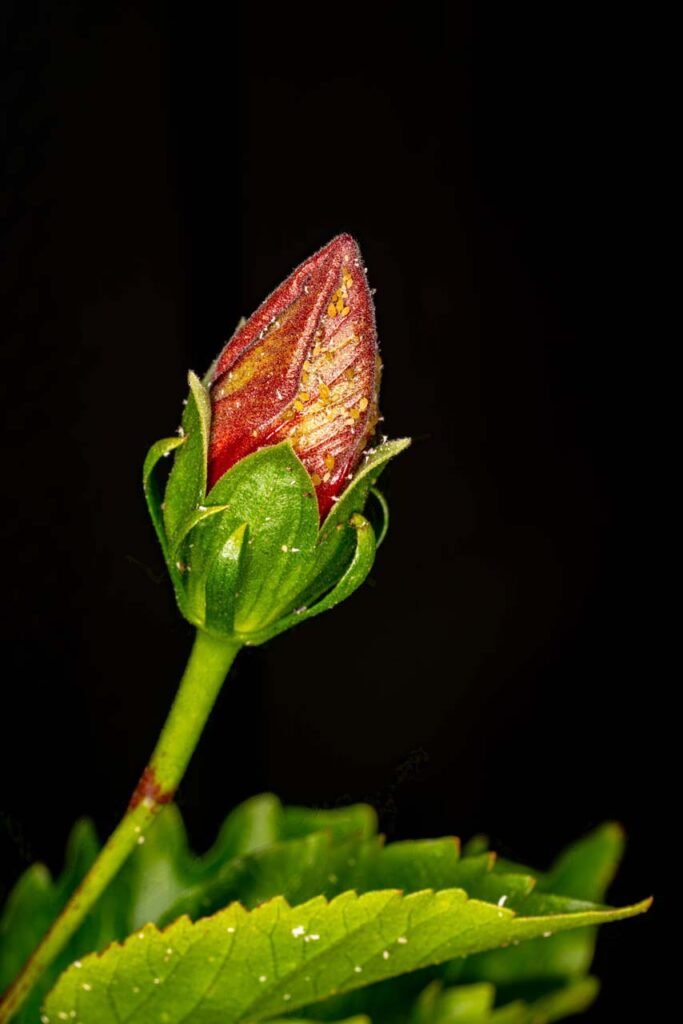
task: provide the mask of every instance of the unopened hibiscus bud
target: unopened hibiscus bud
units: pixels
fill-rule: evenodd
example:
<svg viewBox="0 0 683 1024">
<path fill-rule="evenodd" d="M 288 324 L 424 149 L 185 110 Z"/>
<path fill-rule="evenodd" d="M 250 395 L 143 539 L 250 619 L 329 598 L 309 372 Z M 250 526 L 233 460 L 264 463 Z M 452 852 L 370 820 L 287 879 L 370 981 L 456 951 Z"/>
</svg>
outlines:
<svg viewBox="0 0 683 1024">
<path fill-rule="evenodd" d="M 178 436 L 157 442 L 146 458 L 144 476 L 147 499 L 182 613 L 191 623 L 212 634 L 255 645 L 340 602 L 364 581 L 386 528 L 386 502 L 373 487 L 386 462 L 409 443 L 406 439 L 366 448 L 377 422 L 379 364 L 373 305 L 357 245 L 350 236 L 342 234 L 298 267 L 239 329 L 220 354 L 203 382 L 190 373 L 190 393 Z M 156 472 L 162 456 L 175 451 L 174 463 L 163 493 Z M 374 526 L 362 514 L 372 492 L 380 522 Z"/>
<path fill-rule="evenodd" d="M 209 488 L 239 459 L 265 445 L 289 439 L 315 485 L 321 518 L 325 518 L 333 501 L 344 488 L 376 426 L 379 364 L 373 304 L 357 244 L 349 235 L 341 235 L 300 265 L 238 330 L 219 357 L 212 371 L 209 389 L 212 411 L 208 477 Z"/>
</svg>

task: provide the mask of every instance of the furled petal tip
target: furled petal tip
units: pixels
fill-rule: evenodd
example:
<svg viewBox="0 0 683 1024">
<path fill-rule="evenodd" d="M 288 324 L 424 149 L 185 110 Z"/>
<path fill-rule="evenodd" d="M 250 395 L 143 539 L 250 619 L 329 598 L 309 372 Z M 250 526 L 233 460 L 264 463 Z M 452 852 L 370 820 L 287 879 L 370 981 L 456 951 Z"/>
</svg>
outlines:
<svg viewBox="0 0 683 1024">
<path fill-rule="evenodd" d="M 208 472 L 209 487 L 240 459 L 259 448 L 289 439 L 315 485 L 321 519 L 325 517 L 335 497 L 344 489 L 374 431 L 378 416 L 379 361 L 373 304 L 358 246 L 352 237 L 342 233 L 299 266 L 237 331 L 217 359 L 210 381 L 212 417 Z"/>
</svg>

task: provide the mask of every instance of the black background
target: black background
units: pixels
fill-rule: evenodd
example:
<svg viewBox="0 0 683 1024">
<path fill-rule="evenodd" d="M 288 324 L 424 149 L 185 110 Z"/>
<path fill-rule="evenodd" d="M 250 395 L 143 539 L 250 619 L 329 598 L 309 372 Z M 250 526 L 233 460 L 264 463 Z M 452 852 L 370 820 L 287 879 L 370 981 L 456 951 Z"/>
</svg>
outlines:
<svg viewBox="0 0 683 1024">
<path fill-rule="evenodd" d="M 387 433 L 416 439 L 383 478 L 394 518 L 369 585 L 332 614 L 240 657 L 182 787 L 180 801 L 197 848 L 207 846 L 233 803 L 264 788 L 317 807 L 370 799 L 391 838 L 486 831 L 501 852 L 545 866 L 561 846 L 607 817 L 623 821 L 631 841 L 613 901 L 639 899 L 656 888 L 662 830 L 653 796 L 661 782 L 653 720 L 659 696 L 656 536 L 647 426 L 657 399 L 647 391 L 648 254 L 645 242 L 652 184 L 642 176 L 646 109 L 637 25 L 592 5 L 421 3 L 403 14 L 395 3 L 362 4 L 277 5 L 23 4 L 6 7 L 7 250 L 3 273 L 3 566 L 4 612 L 0 838 L 3 889 L 35 857 L 58 869 L 69 824 L 80 814 L 93 815 L 103 835 L 113 826 L 138 776 L 169 703 L 192 636 L 175 611 L 140 491 L 139 470 L 148 444 L 177 426 L 188 365 L 202 373 L 233 329 L 298 262 L 343 229 L 359 238 L 374 288 L 385 369 L 382 403 Z M 596 965 L 606 989 L 587 1020 L 645 1019 L 657 907 L 650 917 L 603 931 Z"/>
</svg>

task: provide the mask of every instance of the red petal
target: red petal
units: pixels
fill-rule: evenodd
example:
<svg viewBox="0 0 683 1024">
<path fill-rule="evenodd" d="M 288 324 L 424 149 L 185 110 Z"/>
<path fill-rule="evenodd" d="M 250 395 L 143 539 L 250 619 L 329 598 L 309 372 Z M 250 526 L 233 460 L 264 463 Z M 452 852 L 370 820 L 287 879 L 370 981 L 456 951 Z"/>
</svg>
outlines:
<svg viewBox="0 0 683 1024">
<path fill-rule="evenodd" d="M 214 368 L 210 387 L 212 419 L 208 474 L 210 488 L 236 461 L 264 446 L 290 438 L 295 450 L 311 475 L 316 488 L 321 518 L 327 514 L 335 497 L 344 489 L 374 429 L 377 417 L 378 361 L 374 309 L 357 245 L 350 235 L 341 235 L 300 265 L 267 299 L 226 345 Z"/>
</svg>

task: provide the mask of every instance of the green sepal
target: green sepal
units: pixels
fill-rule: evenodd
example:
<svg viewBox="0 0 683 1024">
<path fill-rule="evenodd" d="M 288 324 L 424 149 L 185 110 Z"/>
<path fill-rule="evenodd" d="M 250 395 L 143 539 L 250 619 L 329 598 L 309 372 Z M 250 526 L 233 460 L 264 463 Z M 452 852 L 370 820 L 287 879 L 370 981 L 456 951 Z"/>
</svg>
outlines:
<svg viewBox="0 0 683 1024">
<path fill-rule="evenodd" d="M 206 491 L 208 453 L 211 415 L 210 400 L 206 388 L 193 372 L 188 375 L 190 391 L 182 420 L 181 436 L 185 443 L 177 451 L 166 489 L 163 508 L 165 530 L 171 547 L 177 546 L 179 533 L 191 515 L 203 501 Z"/>
<path fill-rule="evenodd" d="M 247 523 L 242 523 L 232 532 L 211 564 L 206 579 L 205 622 L 207 630 L 231 635 L 234 630 L 235 609 L 238 598 L 245 552 L 249 534 L 249 527 Z"/>
<path fill-rule="evenodd" d="M 340 498 L 335 504 L 321 526 L 316 551 L 315 568 L 305 591 L 300 594 L 299 605 L 309 607 L 339 581 L 353 557 L 356 546 L 356 540 L 351 523 L 352 514 L 363 512 L 370 492 L 387 463 L 411 444 L 410 439 L 399 439 L 394 441 L 388 441 L 366 454 L 364 460 Z M 377 547 L 384 537 L 387 528 L 381 525 Z"/>
<path fill-rule="evenodd" d="M 176 449 L 185 443 L 185 437 L 176 436 L 162 439 L 153 444 L 147 454 L 143 466 L 143 486 L 149 512 L 166 561 L 168 562 L 168 546 L 163 517 L 161 488 L 154 472 L 161 459 L 168 456 Z"/>
<path fill-rule="evenodd" d="M 349 527 L 356 532 L 356 548 L 349 565 L 335 586 L 320 600 L 309 607 L 300 607 L 290 615 L 275 622 L 271 627 L 251 636 L 246 640 L 246 644 L 260 644 L 299 623 L 315 616 L 334 607 L 353 593 L 366 579 L 373 565 L 376 549 L 375 534 L 368 521 L 361 514 L 353 513 Z"/>
<path fill-rule="evenodd" d="M 193 510 L 179 526 L 175 536 L 173 546 L 170 552 L 170 557 L 175 559 L 179 558 L 182 552 L 183 543 L 194 528 L 202 522 L 224 511 L 228 506 L 224 505 L 210 506 L 200 505 Z"/>
<path fill-rule="evenodd" d="M 162 491 L 156 470 L 161 460 L 176 449 L 185 444 L 186 438 L 177 436 L 159 440 L 152 445 L 148 452 L 143 465 L 143 486 L 148 509 L 174 589 L 178 604 L 182 609 L 183 590 L 182 577 L 175 561 L 171 556 L 164 521 Z"/>
<path fill-rule="evenodd" d="M 260 450 L 242 459 L 221 478 L 205 499 L 205 506 L 224 505 L 222 512 L 198 524 L 187 538 L 192 547 L 188 560 L 191 569 L 187 583 L 190 609 L 196 623 L 206 625 L 206 581 L 213 565 L 236 528 L 246 523 L 250 530 L 241 561 L 239 593 L 234 595 L 234 635 L 246 639 L 270 625 L 288 611 L 311 573 L 318 532 L 318 512 L 314 489 L 310 477 L 289 443 L 285 442 Z"/>
<path fill-rule="evenodd" d="M 386 536 L 389 526 L 390 515 L 388 503 L 382 492 L 374 486 L 370 488 L 369 495 L 374 498 L 379 515 L 377 522 L 375 522 L 375 516 L 369 517 L 376 535 L 376 547 L 379 548 Z"/>
<path fill-rule="evenodd" d="M 321 528 L 321 541 L 327 540 L 338 525 L 347 522 L 353 513 L 362 511 L 370 491 L 388 462 L 411 444 L 411 438 L 402 438 L 382 443 L 376 448 L 365 452 L 363 461 L 346 488 L 327 516 Z"/>
</svg>

